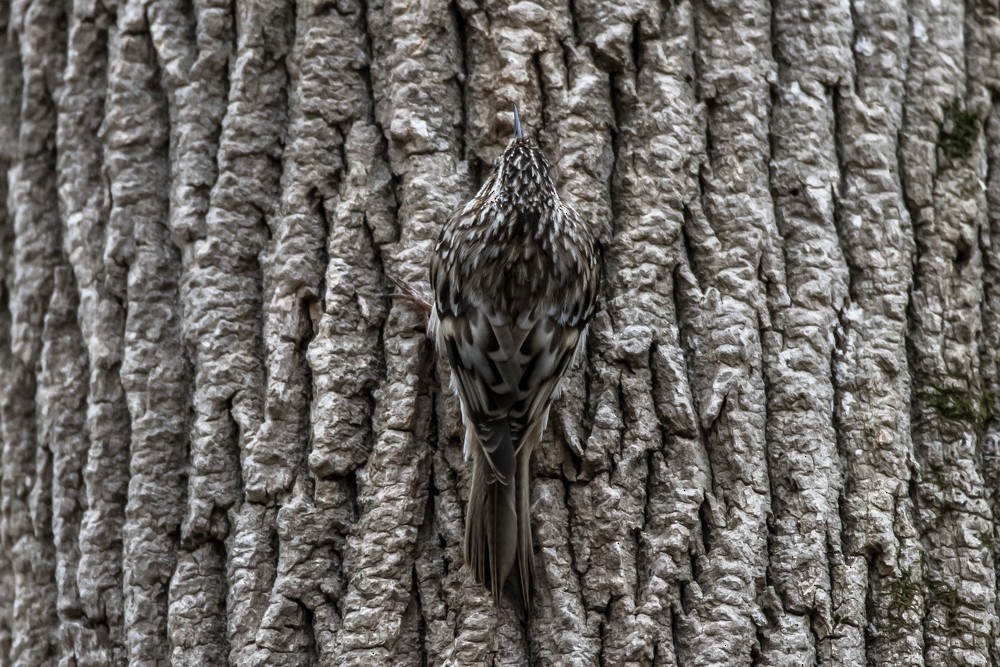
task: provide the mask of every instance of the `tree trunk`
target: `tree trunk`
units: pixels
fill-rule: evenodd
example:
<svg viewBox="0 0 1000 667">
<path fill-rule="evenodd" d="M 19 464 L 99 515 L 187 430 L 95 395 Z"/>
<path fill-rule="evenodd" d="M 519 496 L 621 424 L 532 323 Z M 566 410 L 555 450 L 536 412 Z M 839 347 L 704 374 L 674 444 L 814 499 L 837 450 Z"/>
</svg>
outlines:
<svg viewBox="0 0 1000 667">
<path fill-rule="evenodd" d="M 0 3 L 0 242 L 0 496 L 0 665 L 789 665 L 1000 665 L 997 576 L 1000 470 L 1000 111 L 1000 8 L 997 0 L 754 0 L 494 3 L 387 0 L 301 0 L 296 4 L 210 0 L 16 1 Z M 510 135 L 513 103 L 557 169 L 560 192 L 602 232 L 606 264 L 601 311 L 535 458 L 532 506 L 538 576 L 527 622 L 475 585 L 463 564 L 461 543 L 469 480 L 457 399 L 432 355 L 421 310 L 394 295 L 396 279 L 426 290 L 429 256 L 449 212 L 472 195 Z"/>
</svg>

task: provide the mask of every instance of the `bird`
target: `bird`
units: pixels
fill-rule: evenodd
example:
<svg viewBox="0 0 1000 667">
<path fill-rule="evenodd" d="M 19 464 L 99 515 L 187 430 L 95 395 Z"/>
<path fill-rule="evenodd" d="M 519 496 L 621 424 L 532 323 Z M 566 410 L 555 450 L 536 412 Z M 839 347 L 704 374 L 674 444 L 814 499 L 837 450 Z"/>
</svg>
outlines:
<svg viewBox="0 0 1000 667">
<path fill-rule="evenodd" d="M 514 105 L 514 134 L 476 195 L 452 214 L 442 229 L 430 262 L 430 283 L 433 294 L 428 333 L 439 356 L 446 355 L 451 367 L 451 382 L 458 395 L 465 429 L 464 455 L 472 461 L 471 486 L 465 523 L 464 560 L 477 583 L 489 590 L 498 609 L 505 590 L 515 606 L 528 613 L 535 570 L 530 515 L 530 459 L 545 430 L 550 407 L 560 385 L 585 342 L 587 329 L 597 307 L 603 264 L 596 225 L 586 221 L 558 195 L 547 159 L 535 141 L 524 136 L 519 111 Z"/>
</svg>

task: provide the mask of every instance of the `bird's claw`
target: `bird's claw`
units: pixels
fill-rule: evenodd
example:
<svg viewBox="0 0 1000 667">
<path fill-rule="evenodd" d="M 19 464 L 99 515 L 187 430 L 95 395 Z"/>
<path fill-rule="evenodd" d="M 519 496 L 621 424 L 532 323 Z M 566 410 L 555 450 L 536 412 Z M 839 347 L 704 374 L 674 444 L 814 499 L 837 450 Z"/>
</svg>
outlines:
<svg viewBox="0 0 1000 667">
<path fill-rule="evenodd" d="M 433 305 L 426 299 L 424 295 L 410 284 L 391 275 L 390 279 L 396 287 L 396 291 L 390 293 L 390 296 L 395 299 L 399 299 L 409 304 L 422 312 L 425 316 L 429 316 Z"/>
</svg>

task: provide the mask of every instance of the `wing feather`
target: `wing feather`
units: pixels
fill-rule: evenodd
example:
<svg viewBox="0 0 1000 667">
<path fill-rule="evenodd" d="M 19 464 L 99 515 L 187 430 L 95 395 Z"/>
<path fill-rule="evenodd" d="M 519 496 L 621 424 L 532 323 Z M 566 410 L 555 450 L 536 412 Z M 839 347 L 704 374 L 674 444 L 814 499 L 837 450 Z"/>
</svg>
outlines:
<svg viewBox="0 0 1000 667">
<path fill-rule="evenodd" d="M 509 419 L 513 443 L 516 449 L 527 431 L 545 417 L 552 396 L 569 367 L 581 339 L 580 330 L 575 327 L 559 324 L 554 313 L 547 313 L 531 318 L 518 317 L 513 323 L 482 315 L 482 308 L 470 304 L 464 318 L 439 313 L 439 333 L 450 360 L 466 415 L 483 440 L 488 440 L 487 434 L 498 419 Z"/>
<path fill-rule="evenodd" d="M 434 314 L 437 349 L 447 352 L 462 403 L 463 415 L 483 443 L 492 472 L 500 479 L 509 479 L 515 471 L 505 469 L 508 456 L 504 453 L 502 463 L 488 445 L 501 420 L 509 421 L 510 441 L 516 451 L 528 432 L 546 420 L 551 400 L 581 345 L 587 325 L 595 309 L 601 267 L 598 259 L 579 267 L 580 273 L 549 285 L 542 294 L 526 294 L 527 298 L 517 302 L 530 306 L 511 311 L 503 306 L 513 303 L 495 294 L 483 294 L 475 290 L 463 289 L 464 282 L 471 279 L 452 263 L 457 261 L 457 250 L 442 238 L 441 244 L 432 260 L 431 281 L 435 293 Z M 590 257 L 598 256 L 594 247 Z M 502 437 L 495 442 L 506 442 Z"/>
</svg>

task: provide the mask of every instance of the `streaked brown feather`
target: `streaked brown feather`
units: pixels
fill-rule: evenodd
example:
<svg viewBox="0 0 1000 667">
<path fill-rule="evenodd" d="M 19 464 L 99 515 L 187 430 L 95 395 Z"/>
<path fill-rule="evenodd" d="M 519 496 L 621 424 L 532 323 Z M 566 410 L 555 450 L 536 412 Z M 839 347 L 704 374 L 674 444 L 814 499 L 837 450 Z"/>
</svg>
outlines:
<svg viewBox="0 0 1000 667">
<path fill-rule="evenodd" d="M 494 171 L 473 200 L 456 211 L 444 228 L 431 263 L 431 280 L 434 296 L 432 324 L 437 350 L 447 353 L 463 410 L 473 467 L 472 486 L 466 522 L 465 560 L 478 581 L 491 590 L 497 602 L 511 573 L 517 572 L 511 584 L 519 603 L 527 610 L 534 569 L 530 524 L 530 455 L 542 436 L 553 395 L 571 364 L 596 305 L 601 269 L 600 256 L 594 231 L 560 200 L 552 183 L 544 156 L 529 139 L 513 139 Z"/>
</svg>

